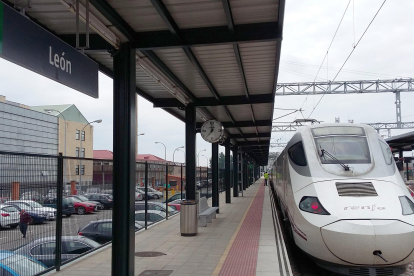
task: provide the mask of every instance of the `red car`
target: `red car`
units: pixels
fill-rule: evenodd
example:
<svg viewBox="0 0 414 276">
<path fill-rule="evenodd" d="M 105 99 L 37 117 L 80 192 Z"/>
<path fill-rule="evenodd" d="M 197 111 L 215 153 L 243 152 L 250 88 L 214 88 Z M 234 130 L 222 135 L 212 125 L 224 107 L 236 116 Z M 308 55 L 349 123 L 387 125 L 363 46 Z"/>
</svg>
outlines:
<svg viewBox="0 0 414 276">
<path fill-rule="evenodd" d="M 80 200 L 74 197 L 71 197 L 71 198 L 74 202 L 75 211 L 79 214 L 82 215 L 80 214 L 90 213 L 95 211 L 95 205 L 90 203 L 80 201 Z"/>
<path fill-rule="evenodd" d="M 175 210 L 180 211 L 181 205 L 181 201 L 182 200 L 178 199 L 173 201 L 169 203 L 168 202 L 168 206 L 172 206 L 170 207 L 177 209 Z"/>
</svg>

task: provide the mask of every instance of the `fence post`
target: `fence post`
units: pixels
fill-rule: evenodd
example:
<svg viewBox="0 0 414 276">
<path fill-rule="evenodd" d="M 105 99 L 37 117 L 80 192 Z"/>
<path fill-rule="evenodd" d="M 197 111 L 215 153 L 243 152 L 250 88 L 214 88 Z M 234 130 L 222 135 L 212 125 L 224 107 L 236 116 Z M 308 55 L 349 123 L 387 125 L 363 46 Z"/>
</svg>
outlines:
<svg viewBox="0 0 414 276">
<path fill-rule="evenodd" d="M 147 222 L 148 204 L 148 163 L 146 160 L 145 165 L 145 176 L 144 174 L 145 180 L 145 198 L 145 229 L 147 229 Z"/>
<path fill-rule="evenodd" d="M 183 166 L 181 163 L 181 202 L 183 199 Z"/>
<path fill-rule="evenodd" d="M 55 263 L 56 271 L 60 271 L 61 262 L 62 240 L 61 242 L 62 232 L 62 212 L 63 190 L 63 160 L 62 153 L 59 153 L 58 160 L 57 158 L 58 163 L 57 170 L 58 168 L 57 175 L 57 206 L 56 231 L 56 235 L 55 240 L 56 244 L 55 255 Z"/>
<path fill-rule="evenodd" d="M 166 182 L 165 180 L 166 184 L 166 220 L 168 220 L 168 163 L 166 163 Z"/>
</svg>

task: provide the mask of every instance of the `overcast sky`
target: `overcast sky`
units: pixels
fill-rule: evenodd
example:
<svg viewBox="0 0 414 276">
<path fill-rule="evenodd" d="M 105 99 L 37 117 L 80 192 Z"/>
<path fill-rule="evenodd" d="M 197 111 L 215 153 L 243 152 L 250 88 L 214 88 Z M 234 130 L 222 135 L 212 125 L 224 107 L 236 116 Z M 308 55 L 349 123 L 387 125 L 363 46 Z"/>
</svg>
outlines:
<svg viewBox="0 0 414 276">
<path fill-rule="evenodd" d="M 357 80 L 390 79 L 398 77 L 413 77 L 414 65 L 412 56 L 414 23 L 414 0 L 388 0 L 348 61 L 336 80 Z M 278 83 L 313 81 L 324 57 L 349 0 L 337 0 L 333 1 L 321 0 L 287 0 L 285 13 L 284 32 L 281 60 Z M 28 105 L 75 104 L 89 121 L 103 119 L 102 123 L 94 126 L 94 149 L 103 149 L 112 150 L 112 80 L 102 74 L 99 75 L 99 100 L 94 99 L 4 60 L 0 58 L 0 95 L 5 95 L 8 100 Z M 396 122 L 395 95 L 391 93 L 384 94 L 346 95 L 326 95 L 310 117 L 331 124 L 336 117 L 341 117 L 341 123 L 353 119 L 355 123 Z M 172 161 L 174 148 L 185 145 L 184 124 L 174 117 L 160 109 L 153 108 L 151 103 L 139 96 L 138 123 L 138 132 L 146 134 L 139 137 L 138 153 L 154 154 L 164 159 L 164 146 L 153 143 L 157 140 L 167 145 L 167 159 Z M 358 40 L 381 5 L 384 0 L 355 0 L 350 5 L 328 55 L 329 71 L 325 60 L 317 80 L 332 80 L 353 48 L 354 40 Z M 321 96 L 309 96 L 305 102 L 305 96 L 276 97 L 275 107 L 299 109 L 303 103 L 304 114 L 307 118 Z M 414 121 L 414 113 L 412 108 L 414 101 L 414 93 L 402 93 L 402 120 L 406 122 Z M 207 149 L 200 156 L 201 166 L 208 162 L 202 155 L 211 156 L 211 144 L 205 142 L 197 134 L 197 151 Z M 293 133 L 273 133 L 271 141 L 287 142 Z M 293 114 L 278 121 L 293 121 L 296 117 L 303 118 L 301 114 Z M 184 162 L 184 153 L 178 150 L 175 155 L 175 161 Z M 275 117 L 285 115 L 286 111 L 275 110 Z M 409 131 L 393 130 L 393 135 Z M 274 147 L 271 151 L 279 150 Z"/>
</svg>

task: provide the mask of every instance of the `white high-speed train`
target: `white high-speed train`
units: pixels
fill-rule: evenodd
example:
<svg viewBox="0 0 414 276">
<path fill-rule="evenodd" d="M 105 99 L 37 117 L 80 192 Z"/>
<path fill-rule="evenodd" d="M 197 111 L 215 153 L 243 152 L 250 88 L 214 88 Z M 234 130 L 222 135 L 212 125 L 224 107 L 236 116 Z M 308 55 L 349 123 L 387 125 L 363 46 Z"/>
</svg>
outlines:
<svg viewBox="0 0 414 276">
<path fill-rule="evenodd" d="M 299 248 L 313 258 L 317 264 L 329 270 L 347 275 L 370 276 L 398 275 L 404 271 L 404 265 L 414 260 L 414 202 L 397 168 L 390 148 L 371 126 L 353 124 L 322 124 L 299 128 L 275 162 L 270 173 L 271 184 L 275 190 L 289 234 Z"/>
</svg>

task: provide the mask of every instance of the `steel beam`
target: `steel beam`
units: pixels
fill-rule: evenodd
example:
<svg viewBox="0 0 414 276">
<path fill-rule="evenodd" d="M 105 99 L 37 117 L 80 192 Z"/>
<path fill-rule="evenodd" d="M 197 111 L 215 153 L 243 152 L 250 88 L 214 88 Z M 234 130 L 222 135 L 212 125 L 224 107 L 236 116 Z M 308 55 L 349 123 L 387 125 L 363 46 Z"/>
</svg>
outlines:
<svg viewBox="0 0 414 276">
<path fill-rule="evenodd" d="M 275 98 L 270 94 L 261 94 L 257 95 L 252 95 L 248 98 L 245 96 L 222 96 L 218 99 L 214 97 L 210 97 L 200 98 L 194 99 L 192 103 L 196 106 L 204 107 L 209 106 L 237 105 L 245 105 L 243 104 L 249 105 L 254 104 L 273 103 Z M 154 101 L 154 107 L 159 107 L 163 108 L 168 107 L 182 107 L 184 106 L 178 99 L 174 98 L 155 98 Z"/>
<path fill-rule="evenodd" d="M 120 50 L 114 57 L 114 107 L 113 112 L 114 116 L 113 147 L 113 181 L 114 187 L 113 194 L 114 198 L 113 217 L 113 226 L 112 263 L 111 269 L 113 276 L 129 276 L 134 275 L 135 231 L 134 225 L 135 201 L 135 177 L 136 143 L 137 110 L 136 101 L 136 75 L 135 71 L 136 65 L 135 52 L 130 43 L 123 43 Z"/>
<path fill-rule="evenodd" d="M 272 120 L 256 120 L 256 124 L 252 121 L 236 121 L 235 123 L 231 122 L 220 122 L 222 123 L 224 128 L 237 128 L 246 127 L 265 126 L 272 126 Z M 197 128 L 201 128 L 201 127 L 203 123 L 197 123 Z"/>
<path fill-rule="evenodd" d="M 413 85 L 414 79 L 410 78 L 402 78 L 398 79 L 378 80 L 341 81 L 329 82 L 313 82 L 291 83 L 279 83 L 276 87 L 276 96 L 295 95 L 305 95 L 312 94 L 310 95 L 323 94 L 359 94 L 364 93 L 405 92 L 410 92 L 414 91 Z"/>
<path fill-rule="evenodd" d="M 218 185 L 219 171 L 218 162 L 219 148 L 219 144 L 217 143 L 212 143 L 212 163 L 211 161 L 212 167 L 212 207 L 219 207 L 219 189 Z M 217 212 L 218 214 L 218 209 Z"/>
<path fill-rule="evenodd" d="M 225 188 L 226 194 L 225 192 L 226 199 L 226 203 L 231 203 L 231 185 L 230 180 L 231 182 L 230 171 L 230 139 L 227 139 L 225 142 L 225 178 L 224 180 L 225 184 Z"/>
<path fill-rule="evenodd" d="M 186 199 L 192 200 L 196 200 L 196 110 L 193 105 L 189 104 L 185 109 L 186 117 L 185 133 L 186 137 L 185 145 L 186 153 L 186 171 L 185 169 L 186 177 Z"/>
<path fill-rule="evenodd" d="M 365 124 L 370 126 L 377 130 L 382 129 L 405 129 L 414 128 L 414 122 L 395 122 L 393 123 L 365 123 Z"/>
<path fill-rule="evenodd" d="M 235 34 L 232 38 L 228 31 L 228 26 L 220 26 L 184 29 L 179 31 L 184 41 L 180 42 L 170 31 L 160 31 L 138 32 L 130 30 L 132 35 L 130 37 L 134 39 L 133 47 L 138 50 L 153 50 L 201 46 L 222 45 L 238 45 L 238 43 L 268 41 L 280 41 L 281 37 L 277 30 L 278 22 L 266 22 L 262 23 L 256 23 L 235 25 Z M 114 48 L 97 34 L 90 34 L 90 48 L 85 52 L 103 51 L 107 51 Z M 74 47 L 76 46 L 76 34 L 66 34 L 57 36 Z M 80 41 L 81 45 L 85 39 L 82 35 Z M 118 24 L 116 27 L 122 28 L 123 24 Z M 99 7 L 102 4 L 94 4 L 95 7 Z M 124 26 L 123 28 L 125 32 L 128 28 Z M 112 12 L 110 12 L 106 15 L 111 16 Z M 109 11 L 108 6 L 104 9 Z M 102 3 L 105 6 L 110 5 Z M 106 1 L 97 1 L 100 2 Z"/>
</svg>

